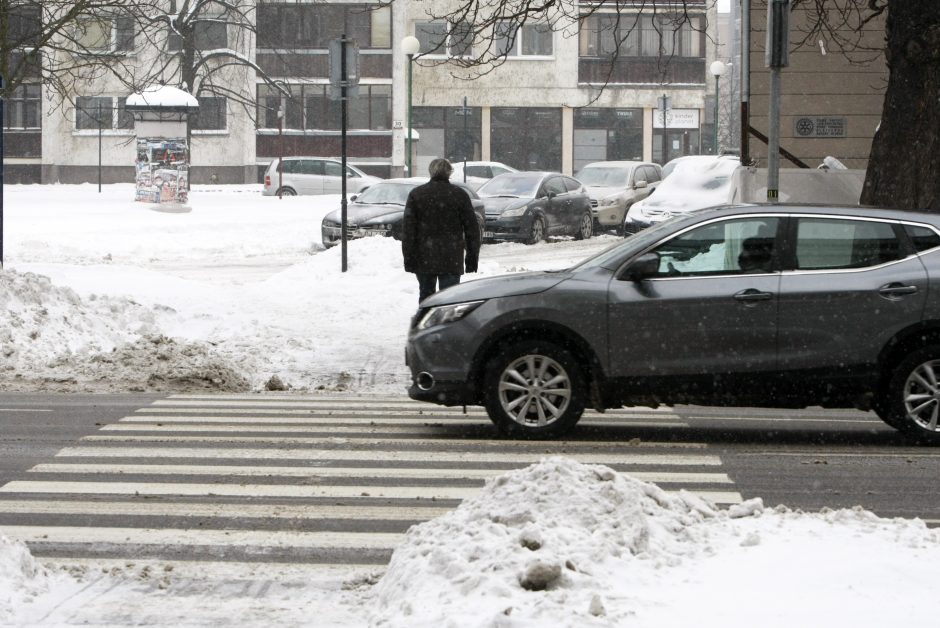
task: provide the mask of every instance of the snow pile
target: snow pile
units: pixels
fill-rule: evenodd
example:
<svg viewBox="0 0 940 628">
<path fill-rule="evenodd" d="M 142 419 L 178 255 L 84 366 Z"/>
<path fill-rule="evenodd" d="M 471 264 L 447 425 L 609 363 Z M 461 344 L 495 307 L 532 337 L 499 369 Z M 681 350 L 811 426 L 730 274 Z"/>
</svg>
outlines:
<svg viewBox="0 0 940 628">
<path fill-rule="evenodd" d="M 381 626 L 471 626 L 481 617 L 495 623 L 500 617 L 546 625 L 587 625 L 601 617 L 615 621 L 623 616 L 609 616 L 604 601 L 618 590 L 614 574 L 624 563 L 643 562 L 646 568 L 675 564 L 683 557 L 698 554 L 701 548 L 687 540 L 686 528 L 718 514 L 712 506 L 686 492 L 671 496 L 653 484 L 642 482 L 599 465 L 584 465 L 570 459 L 555 457 L 491 480 L 478 498 L 465 501 L 453 512 L 413 528 L 396 551 L 377 592 L 380 611 L 375 623 Z"/>
<path fill-rule="evenodd" d="M 22 273 L 5 268 L 0 274 L 0 308 L 6 314 L 0 321 L 0 374 L 6 389 L 42 387 L 46 389 L 97 389 L 103 381 L 108 389 L 131 390 L 168 390 L 202 388 L 226 390 L 244 390 L 247 384 L 234 368 L 214 358 L 208 346 L 171 340 L 161 334 L 154 310 L 125 297 L 112 297 L 93 294 L 84 299 L 71 288 L 55 285 L 48 277 L 28 272 Z"/>
<path fill-rule="evenodd" d="M 900 583 L 930 579 L 940 554 L 940 536 L 917 520 L 886 520 L 860 508 L 809 514 L 778 507 L 767 511 L 759 498 L 721 510 L 688 493 L 668 494 L 657 487 L 599 465 L 585 465 L 558 456 L 490 480 L 482 493 L 440 518 L 412 527 L 392 558 L 387 572 L 376 587 L 372 626 L 384 628 L 410 627 L 463 628 L 470 626 L 564 627 L 642 625 L 791 626 L 813 618 L 818 625 L 925 625 L 920 593 Z M 885 583 L 891 582 L 892 603 L 884 604 Z"/>
<path fill-rule="evenodd" d="M 28 603 L 37 596 L 49 590 L 50 584 L 50 576 L 46 569 L 37 563 L 23 543 L 10 539 L 0 532 L 0 624 L 6 625 L 21 606 Z"/>
</svg>

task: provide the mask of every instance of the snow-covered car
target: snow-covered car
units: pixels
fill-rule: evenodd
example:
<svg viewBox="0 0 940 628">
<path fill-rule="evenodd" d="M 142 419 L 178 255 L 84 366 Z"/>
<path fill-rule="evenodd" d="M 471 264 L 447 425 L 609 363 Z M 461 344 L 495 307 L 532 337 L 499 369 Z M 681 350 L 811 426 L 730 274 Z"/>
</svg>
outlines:
<svg viewBox="0 0 940 628">
<path fill-rule="evenodd" d="M 656 189 L 646 198 L 633 204 L 627 212 L 623 226 L 624 235 L 631 234 L 672 217 L 735 201 L 733 174 L 741 164 L 737 156 L 690 156 L 677 162 L 672 172 L 660 182 Z"/>
<path fill-rule="evenodd" d="M 347 206 L 347 240 L 371 236 L 384 236 L 401 239 L 402 222 L 405 205 L 409 194 L 413 188 L 428 182 L 428 177 L 407 178 L 382 180 L 351 199 Z M 331 212 L 324 217 L 321 224 L 322 243 L 328 248 L 339 243 L 342 237 L 341 208 Z M 483 203 L 474 191 L 464 184 L 452 178 L 452 182 L 466 192 L 470 197 L 482 235 L 484 220 L 484 208 Z"/>
<path fill-rule="evenodd" d="M 595 224 L 595 230 L 600 231 L 614 229 L 621 232 L 626 213 L 630 206 L 648 196 L 662 178 L 660 166 L 652 162 L 629 161 L 607 161 L 589 163 L 574 175 L 584 185 L 591 199 Z"/>
<path fill-rule="evenodd" d="M 286 157 L 282 160 L 275 158 L 269 165 L 264 176 L 262 193 L 266 196 L 282 195 L 286 196 L 328 194 L 338 194 L 342 192 L 343 169 L 341 160 L 319 157 Z M 367 174 L 353 165 L 346 164 L 346 181 L 347 193 L 355 193 L 383 179 Z"/>
<path fill-rule="evenodd" d="M 484 161 L 454 161 L 452 164 L 454 171 L 451 177 L 451 182 L 464 182 L 472 189 L 476 190 L 489 180 L 498 175 L 511 172 L 517 172 L 516 169 L 504 164 L 498 162 Z"/>
</svg>

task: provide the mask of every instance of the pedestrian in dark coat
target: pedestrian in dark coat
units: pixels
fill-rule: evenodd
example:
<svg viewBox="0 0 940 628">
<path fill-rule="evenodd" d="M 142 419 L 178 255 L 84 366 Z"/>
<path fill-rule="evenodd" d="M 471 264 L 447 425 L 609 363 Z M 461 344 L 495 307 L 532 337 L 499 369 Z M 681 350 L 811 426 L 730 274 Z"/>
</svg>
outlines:
<svg viewBox="0 0 940 628">
<path fill-rule="evenodd" d="M 419 302 L 435 292 L 457 284 L 463 272 L 472 273 L 477 271 L 479 252 L 481 243 L 479 226 L 469 195 L 462 189 L 448 181 L 454 169 L 446 159 L 434 159 L 429 166 L 430 181 L 412 190 L 408 197 L 403 216 L 402 248 L 405 270 L 416 274 L 419 285 Z"/>
</svg>

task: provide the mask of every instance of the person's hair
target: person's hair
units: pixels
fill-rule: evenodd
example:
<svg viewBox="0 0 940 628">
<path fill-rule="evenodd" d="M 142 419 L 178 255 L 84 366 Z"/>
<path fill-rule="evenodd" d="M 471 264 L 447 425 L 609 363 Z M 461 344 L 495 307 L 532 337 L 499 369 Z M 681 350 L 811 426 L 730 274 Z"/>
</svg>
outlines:
<svg viewBox="0 0 940 628">
<path fill-rule="evenodd" d="M 429 165 L 429 173 L 432 178 L 440 178 L 449 179 L 453 172 L 453 168 L 451 164 L 448 160 L 442 158 L 438 158 L 431 161 Z"/>
</svg>

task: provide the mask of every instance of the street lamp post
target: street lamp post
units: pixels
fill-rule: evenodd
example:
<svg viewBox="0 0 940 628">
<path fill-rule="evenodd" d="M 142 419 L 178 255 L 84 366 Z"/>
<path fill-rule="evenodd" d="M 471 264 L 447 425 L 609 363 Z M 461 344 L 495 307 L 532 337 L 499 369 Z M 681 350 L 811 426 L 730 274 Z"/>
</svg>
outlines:
<svg viewBox="0 0 940 628">
<path fill-rule="evenodd" d="M 412 164 L 412 69 L 414 56 L 420 51 L 420 41 L 415 37 L 410 35 L 403 38 L 400 45 L 403 53 L 407 56 L 408 61 L 407 102 L 407 149 L 406 160 L 408 176 L 413 176 Z"/>
<path fill-rule="evenodd" d="M 712 62 L 709 69 L 711 74 L 715 77 L 715 89 L 714 112 L 714 154 L 718 155 L 718 148 L 719 144 L 718 140 L 719 130 L 719 105 L 720 99 L 719 94 L 720 78 L 724 73 L 726 69 L 725 63 L 719 60 Z"/>
</svg>

